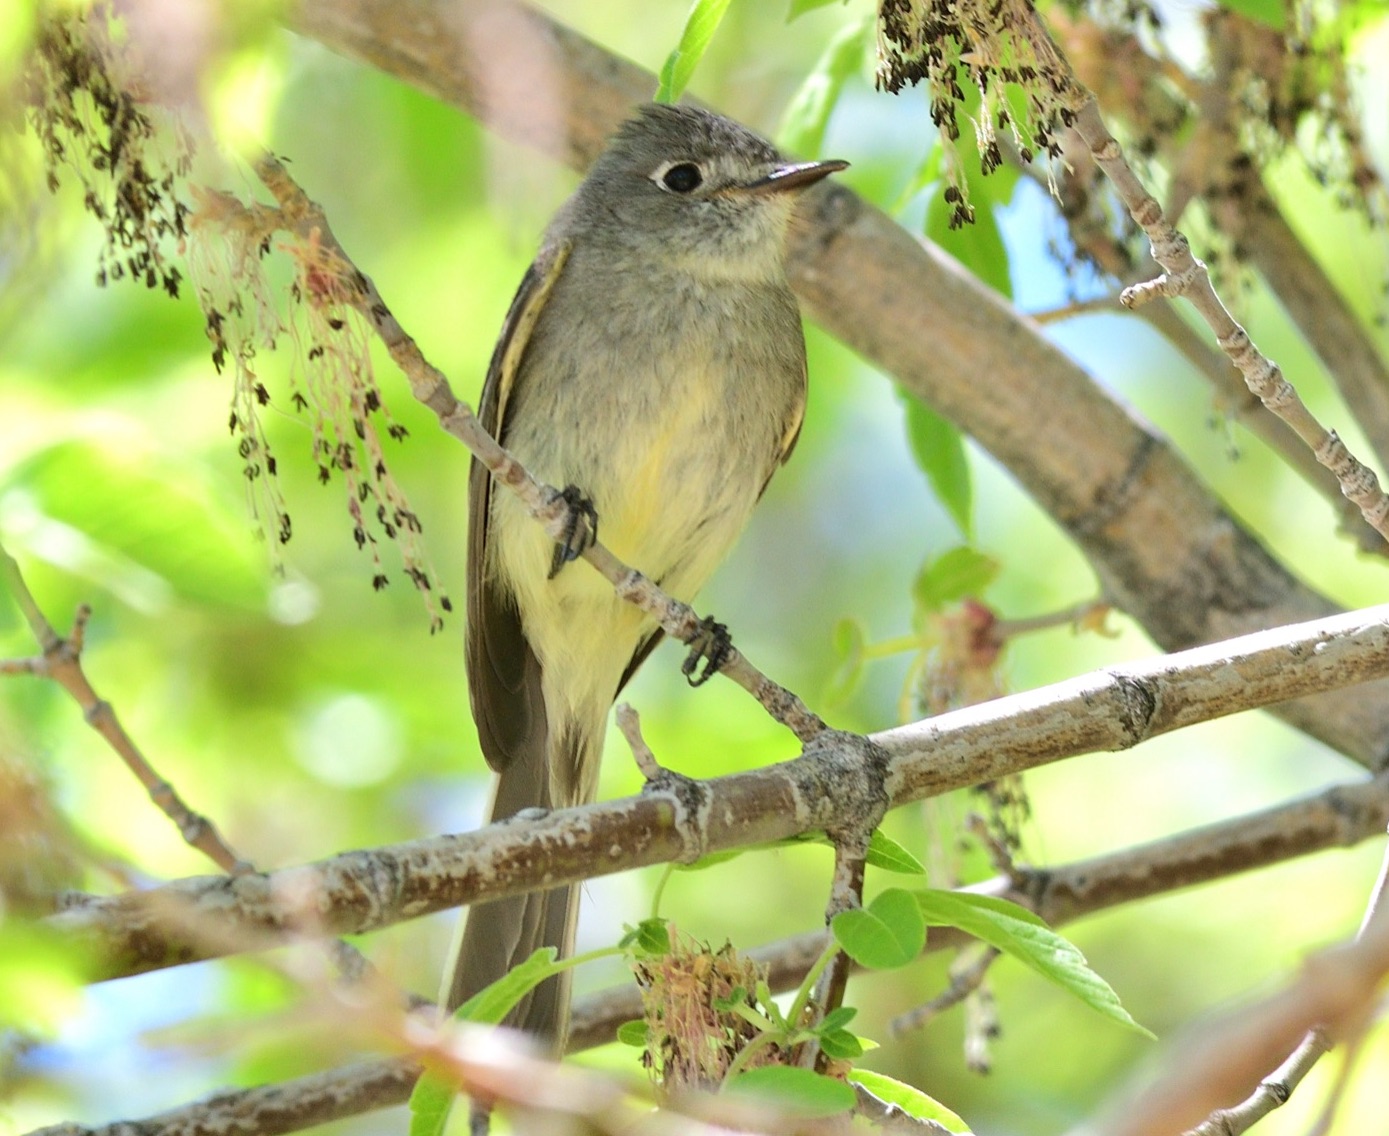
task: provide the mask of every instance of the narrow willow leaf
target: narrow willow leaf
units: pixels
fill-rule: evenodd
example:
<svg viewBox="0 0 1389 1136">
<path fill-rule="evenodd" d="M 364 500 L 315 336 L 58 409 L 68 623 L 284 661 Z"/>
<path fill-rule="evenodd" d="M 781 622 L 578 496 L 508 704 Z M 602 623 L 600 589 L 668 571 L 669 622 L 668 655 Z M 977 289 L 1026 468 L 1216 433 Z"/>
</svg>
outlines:
<svg viewBox="0 0 1389 1136">
<path fill-rule="evenodd" d="M 461 1005 L 452 1015 L 457 1020 L 493 1025 L 499 1024 L 527 993 L 544 980 L 570 967 L 572 961 L 556 962 L 557 950 L 553 947 L 542 947 L 502 977 L 484 988 Z"/>
<path fill-rule="evenodd" d="M 925 474 L 932 489 L 964 536 L 968 538 L 972 531 L 972 481 L 963 436 L 957 427 L 904 389 L 898 388 L 905 408 L 907 435 L 910 449 L 918 466 Z"/>
<path fill-rule="evenodd" d="M 875 830 L 871 835 L 866 857 L 867 864 L 890 871 L 903 874 L 926 875 L 926 868 L 905 848 L 879 830 Z"/>
<path fill-rule="evenodd" d="M 787 18 L 788 23 L 810 11 L 836 3 L 843 2 L 843 0 L 791 0 Z"/>
<path fill-rule="evenodd" d="M 952 1132 L 968 1136 L 970 1130 L 963 1120 L 950 1109 L 918 1089 L 881 1073 L 855 1068 L 848 1075 L 850 1081 L 860 1085 L 879 1099 L 900 1109 L 916 1119 L 938 1123 Z"/>
<path fill-rule="evenodd" d="M 456 1094 L 456 1086 L 435 1074 L 426 1072 L 417 1080 L 409 1100 L 410 1119 L 409 1136 L 443 1136 Z"/>
<path fill-rule="evenodd" d="M 955 206 L 940 193 L 932 194 L 927 204 L 924 229 L 926 237 L 958 260 L 986 285 L 1003 296 L 1011 299 L 1012 293 L 1008 255 L 992 206 L 995 191 L 987 179 L 972 170 L 970 164 L 965 165 L 972 171 L 967 176 L 970 204 L 974 211 L 974 222 L 951 229 L 949 225 Z"/>
<path fill-rule="evenodd" d="M 754 1096 L 787 1113 L 802 1117 L 819 1117 L 835 1115 L 853 1109 L 857 1097 L 852 1087 L 843 1082 L 803 1068 L 769 1065 L 750 1070 L 735 1077 L 724 1085 L 724 1092 L 729 1094 Z"/>
<path fill-rule="evenodd" d="M 694 0 L 678 45 L 669 55 L 661 69 L 658 88 L 654 101 L 661 103 L 674 103 L 680 98 L 713 37 L 729 6 L 731 0 Z"/>
<path fill-rule="evenodd" d="M 1034 913 L 999 898 L 968 893 L 924 889 L 914 894 L 927 924 L 953 926 L 1014 957 L 1112 1021 L 1151 1038 L 1155 1036 L 1125 1011 L 1115 991 L 1089 966 L 1079 949 L 1046 926 Z"/>
<path fill-rule="evenodd" d="M 785 152 L 814 158 L 820 154 L 829 118 L 842 92 L 844 84 L 862 65 L 866 41 L 867 21 L 856 21 L 840 30 L 832 39 L 787 106 L 776 133 L 778 143 Z"/>
<path fill-rule="evenodd" d="M 454 1011 L 453 1019 L 489 1025 L 499 1024 L 510 1010 L 532 989 L 547 978 L 568 968 L 573 961 L 556 962 L 557 951 L 553 946 L 539 949 L 501 978 L 485 987 Z M 411 1119 L 409 1136 L 442 1136 L 457 1092 L 453 1083 L 427 1071 L 417 1081 L 410 1098 Z"/>
</svg>

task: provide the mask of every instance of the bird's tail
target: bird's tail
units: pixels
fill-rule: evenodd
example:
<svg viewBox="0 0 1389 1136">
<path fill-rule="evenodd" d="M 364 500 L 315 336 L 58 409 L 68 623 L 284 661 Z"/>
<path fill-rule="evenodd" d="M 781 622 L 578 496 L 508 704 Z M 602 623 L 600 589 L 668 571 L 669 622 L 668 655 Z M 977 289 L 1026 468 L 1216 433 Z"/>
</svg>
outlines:
<svg viewBox="0 0 1389 1136">
<path fill-rule="evenodd" d="M 542 947 L 554 946 L 562 959 L 572 954 L 579 896 L 577 885 L 570 885 L 474 905 L 466 915 L 440 1001 L 450 1012 Z M 540 744 L 531 752 L 516 754 L 498 778 L 488 822 L 505 819 L 528 807 L 557 808 L 586 802 L 592 798 L 603 735 L 601 724 L 596 734 L 577 730 L 561 741 L 553 760 Z M 567 970 L 535 987 L 508 1015 L 504 1024 L 532 1033 L 561 1054 L 568 1032 L 571 973 Z M 563 771 L 557 779 L 551 771 Z"/>
</svg>

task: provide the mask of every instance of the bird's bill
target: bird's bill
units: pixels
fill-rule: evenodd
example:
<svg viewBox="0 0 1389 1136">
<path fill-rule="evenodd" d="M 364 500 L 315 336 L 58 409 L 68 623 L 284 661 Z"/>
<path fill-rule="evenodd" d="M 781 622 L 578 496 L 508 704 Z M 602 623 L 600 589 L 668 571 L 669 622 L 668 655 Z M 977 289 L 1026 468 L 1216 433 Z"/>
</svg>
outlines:
<svg viewBox="0 0 1389 1136">
<path fill-rule="evenodd" d="M 766 176 L 738 187 L 743 192 L 756 195 L 785 192 L 806 187 L 831 174 L 848 168 L 849 162 L 841 160 L 827 160 L 786 165 L 774 170 Z"/>
</svg>

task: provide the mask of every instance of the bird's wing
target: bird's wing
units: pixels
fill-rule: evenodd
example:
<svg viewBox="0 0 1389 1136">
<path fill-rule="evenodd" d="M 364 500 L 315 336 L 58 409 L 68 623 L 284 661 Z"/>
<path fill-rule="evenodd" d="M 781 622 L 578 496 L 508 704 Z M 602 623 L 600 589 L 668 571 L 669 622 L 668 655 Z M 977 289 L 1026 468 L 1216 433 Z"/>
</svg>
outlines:
<svg viewBox="0 0 1389 1136">
<path fill-rule="evenodd" d="M 469 497 L 466 656 L 471 702 L 483 754 L 497 773 L 512 765 L 512 755 L 544 751 L 546 722 L 539 663 L 524 635 L 515 601 L 486 571 L 492 477 L 475 457 L 470 470 Z M 489 366 L 480 401 L 479 417 L 483 427 L 505 446 L 507 406 L 530 336 L 568 257 L 570 243 L 561 241 L 545 245 L 526 273 L 511 304 Z"/>
</svg>

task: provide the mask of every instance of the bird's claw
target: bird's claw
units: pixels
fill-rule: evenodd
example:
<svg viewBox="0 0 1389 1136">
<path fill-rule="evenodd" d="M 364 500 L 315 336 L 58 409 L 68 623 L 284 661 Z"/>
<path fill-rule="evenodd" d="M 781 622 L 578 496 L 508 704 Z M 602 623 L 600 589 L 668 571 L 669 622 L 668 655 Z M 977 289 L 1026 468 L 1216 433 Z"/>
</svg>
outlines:
<svg viewBox="0 0 1389 1136">
<path fill-rule="evenodd" d="M 731 654 L 733 649 L 731 638 L 726 626 L 707 616 L 700 621 L 698 632 L 689 644 L 689 653 L 680 668 L 692 688 L 701 685 L 720 670 Z"/>
<path fill-rule="evenodd" d="M 567 509 L 562 538 L 556 543 L 548 578 L 553 579 L 566 564 L 578 558 L 597 542 L 598 524 L 598 515 L 593 503 L 577 486 L 570 484 L 558 493 L 558 498 L 564 502 Z"/>
</svg>

